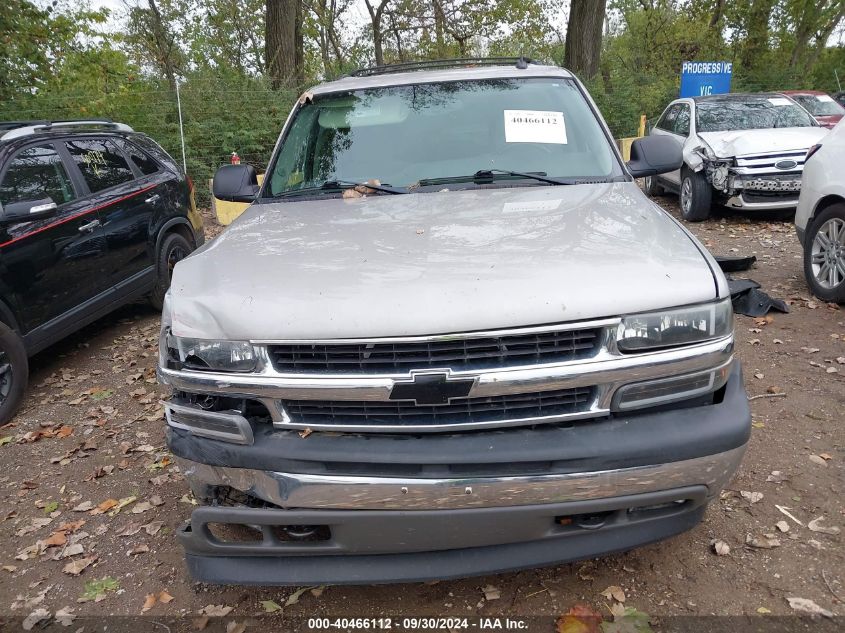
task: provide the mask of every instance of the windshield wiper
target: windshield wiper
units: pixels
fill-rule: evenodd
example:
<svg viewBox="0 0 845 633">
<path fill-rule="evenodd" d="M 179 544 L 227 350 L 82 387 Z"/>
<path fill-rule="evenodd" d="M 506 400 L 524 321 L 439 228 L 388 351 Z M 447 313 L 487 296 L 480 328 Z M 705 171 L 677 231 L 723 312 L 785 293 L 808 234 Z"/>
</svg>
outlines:
<svg viewBox="0 0 845 633">
<path fill-rule="evenodd" d="M 483 169 L 476 172 L 472 175 L 436 178 L 422 179 L 417 183 L 417 186 L 435 185 L 466 182 L 471 182 L 479 184 L 487 182 L 492 182 L 503 176 L 508 177 L 513 177 L 536 180 L 542 182 L 555 185 L 563 185 L 576 184 L 572 181 L 566 180 L 548 176 L 545 172 L 521 172 L 494 168 L 492 169 Z"/>
<path fill-rule="evenodd" d="M 375 191 L 392 194 L 407 194 L 408 190 L 391 187 L 387 185 L 379 185 L 342 180 L 329 180 L 318 186 L 295 189 L 290 189 L 279 193 L 273 196 L 274 198 L 290 196 L 297 194 L 301 194 L 316 193 L 330 191 L 340 191 L 356 187 L 365 187 Z"/>
</svg>

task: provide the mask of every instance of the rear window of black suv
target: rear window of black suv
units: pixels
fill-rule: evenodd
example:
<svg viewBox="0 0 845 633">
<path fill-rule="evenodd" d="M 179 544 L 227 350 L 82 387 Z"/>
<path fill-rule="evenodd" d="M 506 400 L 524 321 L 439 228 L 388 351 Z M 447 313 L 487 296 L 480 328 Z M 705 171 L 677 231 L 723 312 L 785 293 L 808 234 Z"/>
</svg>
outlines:
<svg viewBox="0 0 845 633">
<path fill-rule="evenodd" d="M 122 152 L 110 141 L 106 139 L 74 139 L 65 142 L 66 147 L 77 166 L 92 193 L 98 192 L 129 181 L 134 180 L 134 174 Z"/>
</svg>

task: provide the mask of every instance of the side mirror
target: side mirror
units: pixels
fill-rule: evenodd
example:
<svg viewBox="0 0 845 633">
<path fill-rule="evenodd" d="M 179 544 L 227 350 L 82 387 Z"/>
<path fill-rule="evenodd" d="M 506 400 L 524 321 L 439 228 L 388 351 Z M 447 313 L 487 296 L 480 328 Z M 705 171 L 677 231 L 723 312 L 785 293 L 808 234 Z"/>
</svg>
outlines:
<svg viewBox="0 0 845 633">
<path fill-rule="evenodd" d="M 628 168 L 634 178 L 641 178 L 665 173 L 677 170 L 682 166 L 683 158 L 680 144 L 675 140 L 669 137 L 661 135 L 655 135 L 637 139 L 631 144 L 630 159 L 627 163 Z"/>
<path fill-rule="evenodd" d="M 256 170 L 250 165 L 224 165 L 217 170 L 213 179 L 212 191 L 215 198 L 226 201 L 251 203 L 257 195 L 260 188 L 258 184 Z"/>
<path fill-rule="evenodd" d="M 29 221 L 46 218 L 55 214 L 57 210 L 57 205 L 51 198 L 47 197 L 42 199 L 21 201 L 10 203 L 2 207 L 2 221 L 8 223 Z"/>
</svg>

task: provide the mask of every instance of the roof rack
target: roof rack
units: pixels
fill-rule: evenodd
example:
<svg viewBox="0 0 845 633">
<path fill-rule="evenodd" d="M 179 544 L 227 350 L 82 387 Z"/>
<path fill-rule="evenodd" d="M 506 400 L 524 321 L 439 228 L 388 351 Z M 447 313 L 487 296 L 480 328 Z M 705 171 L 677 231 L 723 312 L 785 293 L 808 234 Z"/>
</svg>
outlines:
<svg viewBox="0 0 845 633">
<path fill-rule="evenodd" d="M 56 128 L 101 127 L 117 131 L 128 132 L 135 131 L 129 126 L 122 123 L 117 123 L 107 119 L 91 119 L 87 120 L 68 120 L 46 121 L 20 121 L 0 123 L 0 131 L 9 130 L 0 136 L 0 141 L 6 141 L 35 134 L 41 132 L 50 131 Z"/>
<path fill-rule="evenodd" d="M 528 57 L 521 56 L 519 57 L 477 57 L 407 62 L 364 68 L 353 71 L 350 76 L 363 77 L 402 72 L 474 66 L 514 66 L 520 69 L 525 69 L 530 64 L 540 63 Z"/>
</svg>

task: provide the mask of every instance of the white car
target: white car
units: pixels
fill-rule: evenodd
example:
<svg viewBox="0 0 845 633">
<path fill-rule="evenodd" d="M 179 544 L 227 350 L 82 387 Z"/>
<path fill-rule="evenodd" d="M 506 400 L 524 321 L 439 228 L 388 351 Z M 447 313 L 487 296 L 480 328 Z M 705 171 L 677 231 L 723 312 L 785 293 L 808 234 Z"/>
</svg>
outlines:
<svg viewBox="0 0 845 633">
<path fill-rule="evenodd" d="M 684 165 L 680 170 L 646 179 L 646 192 L 656 196 L 667 190 L 679 193 L 682 216 L 689 221 L 703 221 L 709 217 L 712 202 L 717 202 L 733 208 L 756 210 L 792 209 L 796 206 L 801 184 L 801 173 L 808 148 L 817 143 L 827 132 L 803 108 L 787 97 L 779 94 L 728 94 L 678 99 L 669 104 L 650 133 L 674 138 L 682 146 Z"/>
<path fill-rule="evenodd" d="M 845 125 L 839 123 L 825 138 L 823 144 L 813 146 L 807 154 L 802 187 L 795 219 L 796 230 L 804 249 L 804 270 L 807 281 L 814 295 L 826 301 L 845 303 L 845 176 L 842 166 L 845 161 Z"/>
</svg>

